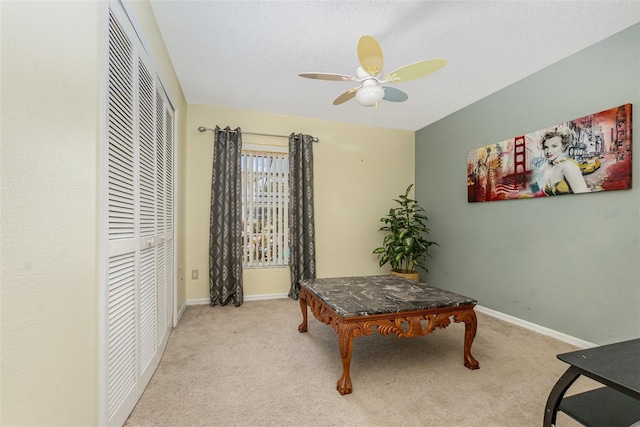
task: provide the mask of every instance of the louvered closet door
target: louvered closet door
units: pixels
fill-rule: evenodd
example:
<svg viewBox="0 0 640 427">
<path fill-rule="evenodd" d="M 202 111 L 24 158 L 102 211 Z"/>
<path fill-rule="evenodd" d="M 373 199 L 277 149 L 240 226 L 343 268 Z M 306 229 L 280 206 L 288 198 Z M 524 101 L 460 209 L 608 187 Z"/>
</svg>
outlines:
<svg viewBox="0 0 640 427">
<path fill-rule="evenodd" d="M 173 113 L 167 101 L 159 89 L 156 93 L 155 115 L 156 119 L 156 219 L 156 270 L 157 296 L 156 313 L 158 328 L 156 338 L 158 346 L 163 346 L 166 342 L 171 325 L 174 262 L 173 235 Z"/>
<path fill-rule="evenodd" d="M 156 185 L 157 166 L 156 155 L 156 114 L 155 109 L 156 95 L 154 80 L 143 62 L 139 59 L 139 151 L 140 155 L 139 168 L 139 201 L 140 265 L 140 328 L 141 376 L 145 378 L 151 376 L 156 365 L 155 361 L 158 345 L 156 337 L 158 333 L 158 320 L 156 310 L 158 302 L 157 269 L 156 255 L 157 251 L 157 243 L 156 206 L 158 202 L 158 189 Z"/>
<path fill-rule="evenodd" d="M 173 111 L 148 58 L 123 11 L 113 8 L 110 12 L 109 36 L 108 151 L 108 263 L 106 300 L 105 423 L 111 425 L 122 425 L 137 402 L 158 364 L 170 332 L 174 281 L 173 218 L 173 154 L 174 146 Z"/>
<path fill-rule="evenodd" d="M 157 338 L 159 345 L 165 345 L 172 322 L 174 262 L 174 243 L 173 174 L 174 126 L 173 113 L 162 93 L 157 92 L 157 110 L 158 126 L 162 126 L 162 132 L 158 132 L 157 144 L 158 176 L 158 213 L 157 217 L 158 231 L 158 251 L 157 258 L 158 296 L 157 313 L 159 329 Z"/>
<path fill-rule="evenodd" d="M 134 133 L 135 86 L 134 81 L 134 47 L 114 15 L 110 14 L 109 32 L 108 95 L 108 238 L 109 256 L 108 260 L 107 321 L 107 358 L 106 362 L 107 416 L 110 421 L 122 417 L 117 410 L 134 394 L 138 378 L 137 290 L 139 263 L 136 218 L 136 193 L 137 157 Z"/>
</svg>

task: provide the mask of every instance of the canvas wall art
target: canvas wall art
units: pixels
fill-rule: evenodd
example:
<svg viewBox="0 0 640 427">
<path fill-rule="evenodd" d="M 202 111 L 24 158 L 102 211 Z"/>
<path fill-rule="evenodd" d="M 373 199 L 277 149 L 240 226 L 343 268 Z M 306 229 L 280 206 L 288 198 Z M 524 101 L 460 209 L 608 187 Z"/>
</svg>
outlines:
<svg viewBox="0 0 640 427">
<path fill-rule="evenodd" d="M 632 181 L 632 104 L 625 104 L 620 106 L 509 139 L 470 151 L 467 157 L 468 202 L 482 202 L 608 191 L 630 189 Z"/>
</svg>

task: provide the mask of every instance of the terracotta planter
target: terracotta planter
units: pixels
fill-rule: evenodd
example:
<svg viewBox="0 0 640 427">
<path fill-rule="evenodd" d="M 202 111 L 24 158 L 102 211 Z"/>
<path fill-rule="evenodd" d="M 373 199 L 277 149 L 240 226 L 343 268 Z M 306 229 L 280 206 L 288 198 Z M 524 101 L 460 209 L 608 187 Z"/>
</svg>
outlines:
<svg viewBox="0 0 640 427">
<path fill-rule="evenodd" d="M 419 282 L 419 274 L 417 271 L 401 272 L 393 270 L 391 270 L 389 274 L 397 276 L 417 282 Z"/>
</svg>

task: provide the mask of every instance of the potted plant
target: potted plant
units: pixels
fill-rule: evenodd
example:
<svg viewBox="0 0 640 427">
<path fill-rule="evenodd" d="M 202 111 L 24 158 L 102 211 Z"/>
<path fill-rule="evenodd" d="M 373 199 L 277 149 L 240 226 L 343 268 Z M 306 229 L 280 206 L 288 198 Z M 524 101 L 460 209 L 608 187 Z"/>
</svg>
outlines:
<svg viewBox="0 0 640 427">
<path fill-rule="evenodd" d="M 390 209 L 388 214 L 379 220 L 384 224 L 379 230 L 387 233 L 383 240 L 382 246 L 375 249 L 373 253 L 378 255 L 380 267 L 388 263 L 392 266 L 391 274 L 407 278 L 415 281 L 419 281 L 419 274 L 415 269 L 419 267 L 427 271 L 426 258 L 429 254 L 429 246 L 439 244 L 426 239 L 431 229 L 426 227 L 427 218 L 423 209 L 416 200 L 409 198 L 409 193 L 414 184 L 411 184 L 399 198 L 393 200 L 400 205 Z"/>
</svg>

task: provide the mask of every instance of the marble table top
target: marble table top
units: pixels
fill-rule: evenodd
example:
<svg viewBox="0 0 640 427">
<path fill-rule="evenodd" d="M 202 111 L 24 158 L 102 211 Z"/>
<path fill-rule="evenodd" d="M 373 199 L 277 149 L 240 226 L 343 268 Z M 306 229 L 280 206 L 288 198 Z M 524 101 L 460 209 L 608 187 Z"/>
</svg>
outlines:
<svg viewBox="0 0 640 427">
<path fill-rule="evenodd" d="M 423 310 L 477 304 L 476 300 L 422 283 L 416 282 L 396 276 L 386 275 L 377 276 L 362 276 L 312 279 L 302 280 L 300 284 L 307 288 L 331 307 L 340 317 L 352 317 Z"/>
</svg>

